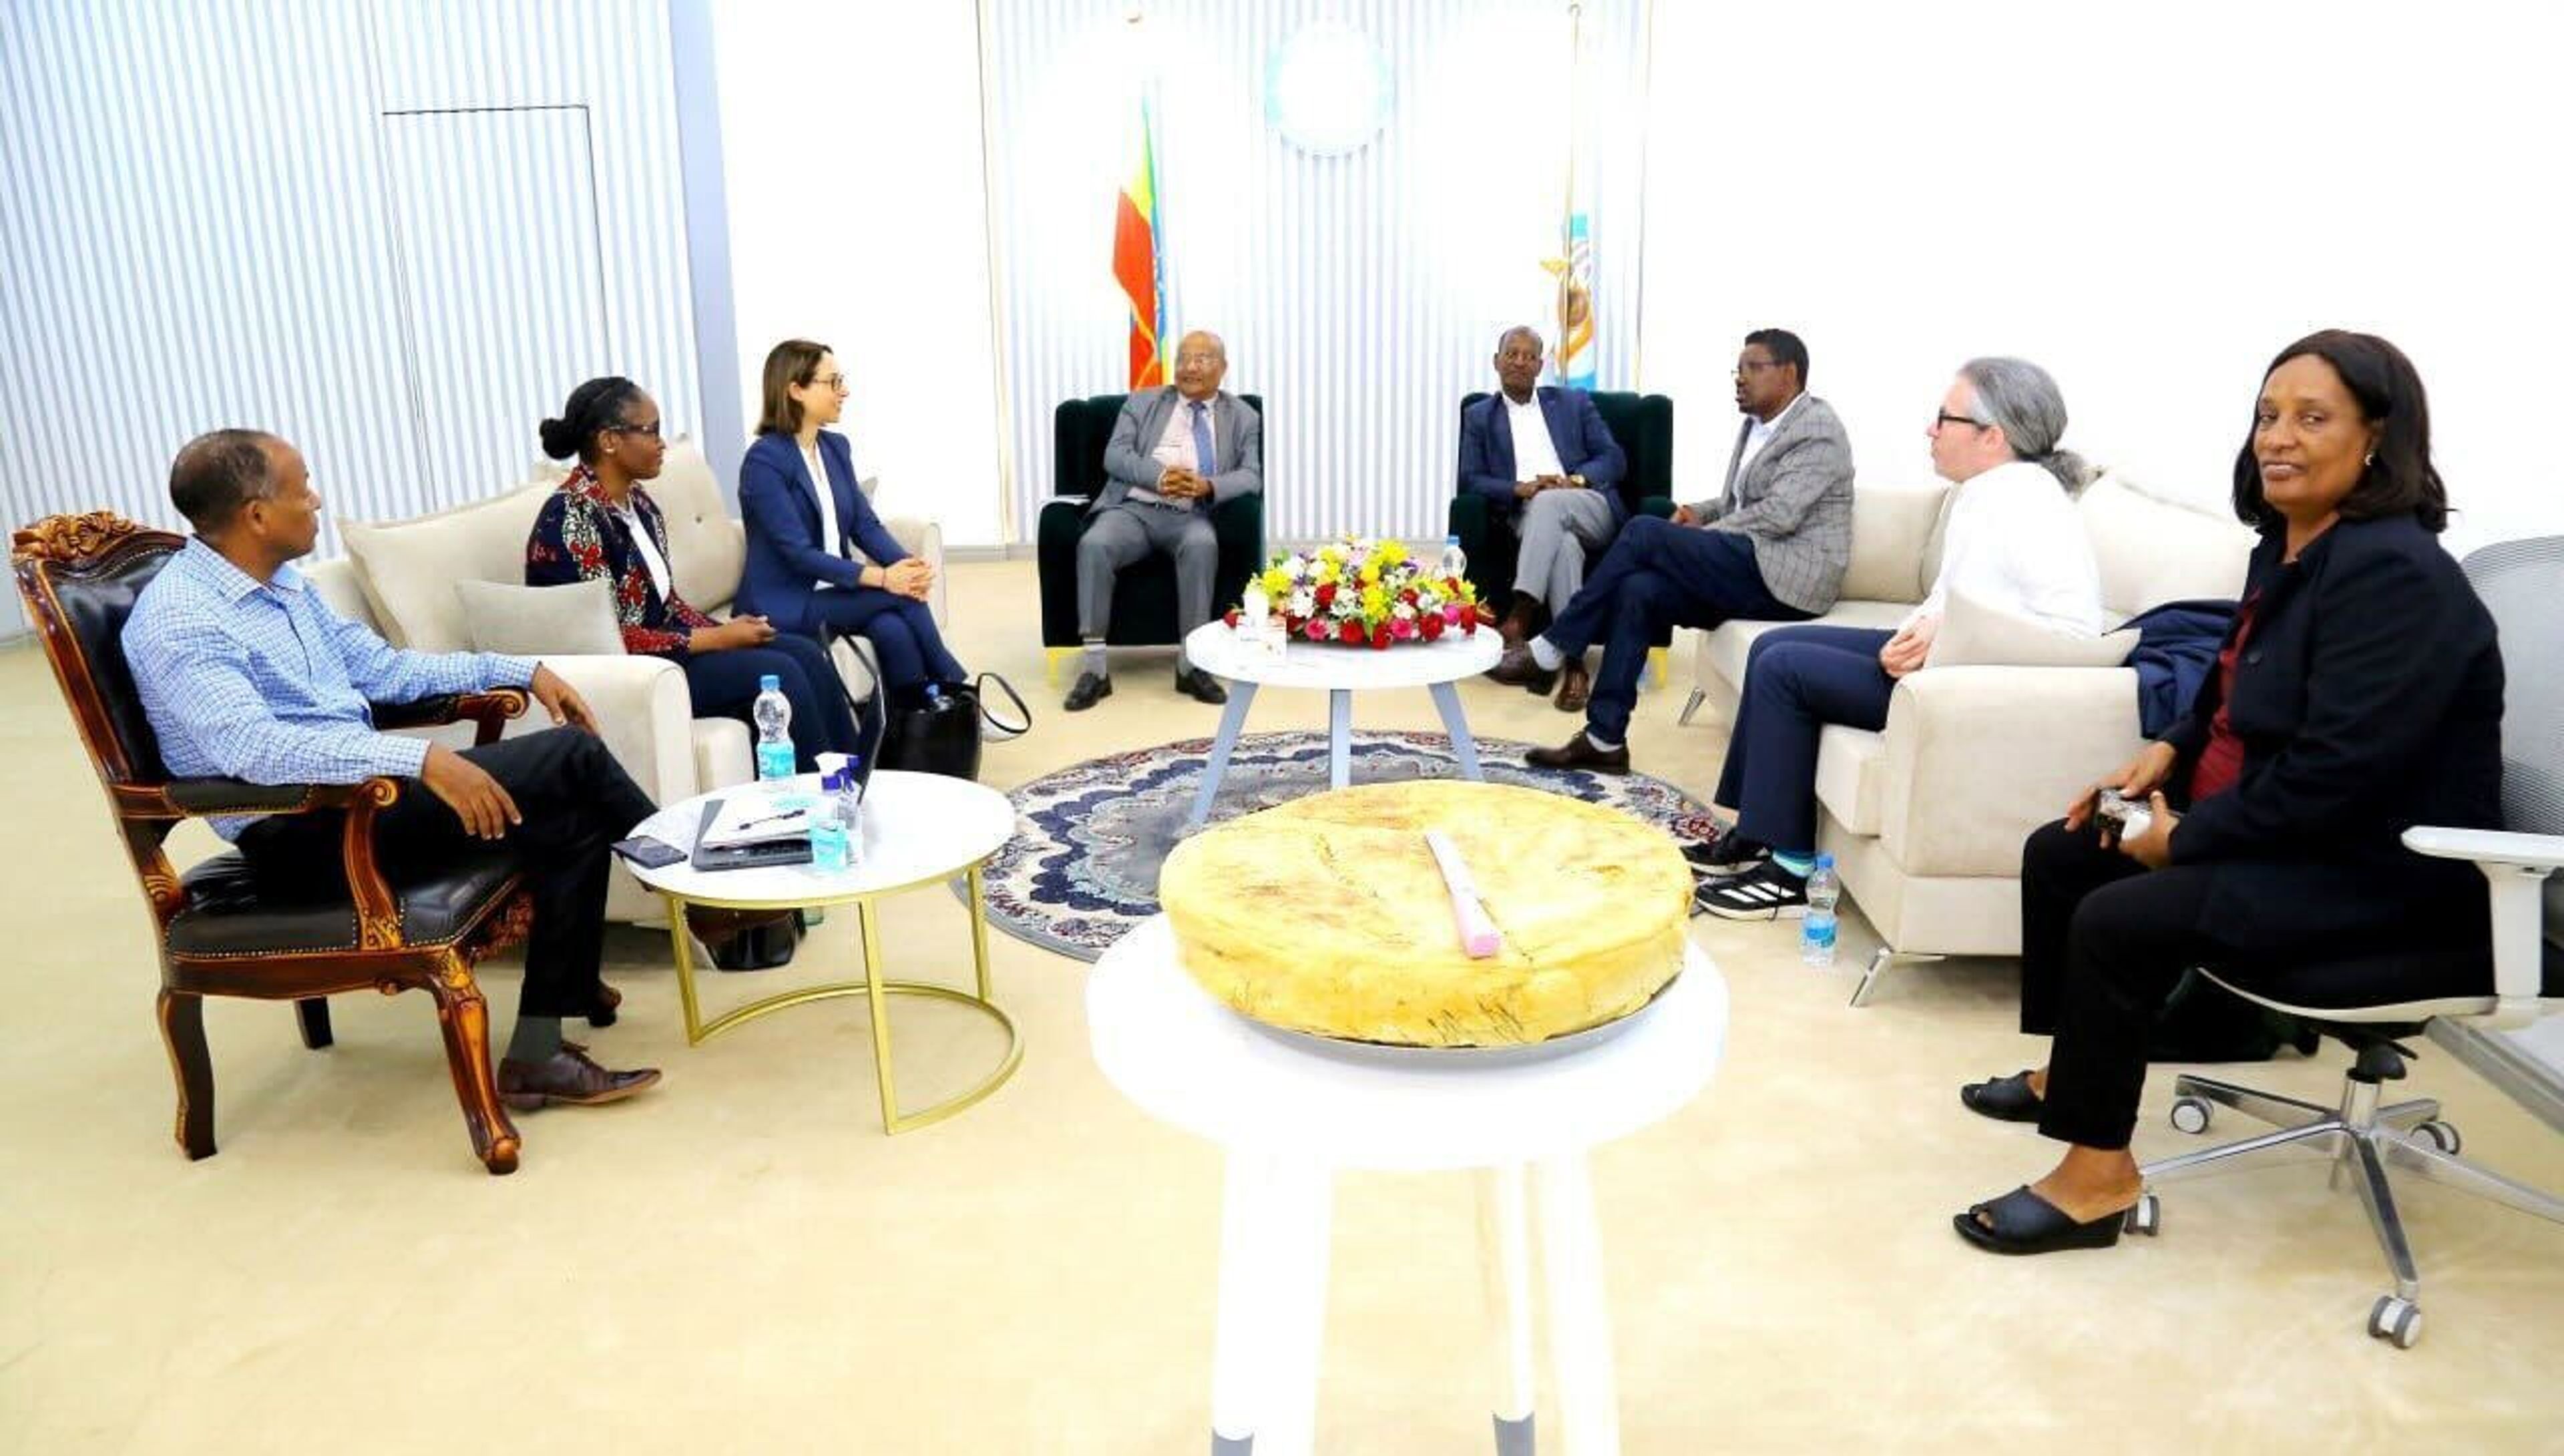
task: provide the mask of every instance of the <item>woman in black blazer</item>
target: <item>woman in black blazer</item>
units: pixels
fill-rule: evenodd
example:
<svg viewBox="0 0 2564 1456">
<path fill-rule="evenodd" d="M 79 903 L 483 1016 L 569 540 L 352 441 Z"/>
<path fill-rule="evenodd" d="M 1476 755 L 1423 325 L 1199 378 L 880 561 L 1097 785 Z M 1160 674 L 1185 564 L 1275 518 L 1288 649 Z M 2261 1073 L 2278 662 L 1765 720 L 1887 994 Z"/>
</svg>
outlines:
<svg viewBox="0 0 2564 1456">
<path fill-rule="evenodd" d="M 2244 985 L 2284 965 L 2313 966 L 2361 952 L 2336 989 L 2344 1005 L 2468 992 L 2473 974 L 2490 984 L 2486 884 L 2470 865 L 2415 855 L 2399 838 L 2413 824 L 2498 828 L 2503 671 L 2491 618 L 2436 535 L 2447 523 L 2447 494 L 2430 460 L 2426 393 L 2408 358 L 2383 338 L 2328 329 L 2289 345 L 2270 365 L 2235 475 L 2235 509 L 2263 537 L 2251 557 L 2238 618 L 2192 712 L 2105 783 L 2149 807 L 2153 822 L 2121 839 L 2093 817 L 2098 785 L 2027 841 L 2023 875 L 2024 1032 L 2053 1035 L 2047 1067 L 1964 1088 L 1965 1104 L 1990 1118 L 2030 1122 L 2070 1147 L 2046 1177 L 1955 1216 L 1960 1234 L 1993 1252 L 2028 1253 L 2112 1244 L 2143 1186 L 2128 1145 L 2142 1093 L 2148 1027 L 2186 970 L 2201 963 Z"/>
</svg>

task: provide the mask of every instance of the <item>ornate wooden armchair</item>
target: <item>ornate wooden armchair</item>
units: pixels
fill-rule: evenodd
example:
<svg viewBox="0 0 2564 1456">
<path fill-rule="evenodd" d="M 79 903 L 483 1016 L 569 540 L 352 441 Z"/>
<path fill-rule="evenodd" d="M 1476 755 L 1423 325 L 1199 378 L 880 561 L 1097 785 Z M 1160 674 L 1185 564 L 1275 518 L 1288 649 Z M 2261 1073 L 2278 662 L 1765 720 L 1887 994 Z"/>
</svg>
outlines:
<svg viewBox="0 0 2564 1456">
<path fill-rule="evenodd" d="M 385 776 L 350 785 L 263 785 L 225 778 L 170 778 L 119 648 L 119 635 L 137 597 L 184 539 L 103 512 L 50 518 L 14 533 L 11 557 L 18 587 L 107 793 L 156 923 L 162 975 L 157 1014 L 177 1081 L 176 1141 L 191 1159 L 214 1154 L 212 1070 L 202 1025 L 201 997 L 223 995 L 295 1001 L 304 1041 L 315 1050 L 330 1044 L 326 995 L 371 987 L 385 994 L 423 988 L 435 1002 L 454 1084 L 476 1152 L 492 1173 L 510 1173 L 518 1164 L 520 1138 L 499 1100 L 490 1064 L 487 1007 L 471 968 L 479 958 L 525 935 L 532 905 L 505 859 L 477 854 L 389 879 L 374 857 L 373 819 L 405 789 Z M 240 853 L 224 852 L 177 876 L 162 847 L 178 821 L 198 816 L 344 811 L 344 885 L 317 885 L 287 901 L 255 883 Z M 473 721 L 487 743 L 527 705 L 523 693 L 503 690 L 374 709 L 376 725 L 389 728 Z"/>
</svg>

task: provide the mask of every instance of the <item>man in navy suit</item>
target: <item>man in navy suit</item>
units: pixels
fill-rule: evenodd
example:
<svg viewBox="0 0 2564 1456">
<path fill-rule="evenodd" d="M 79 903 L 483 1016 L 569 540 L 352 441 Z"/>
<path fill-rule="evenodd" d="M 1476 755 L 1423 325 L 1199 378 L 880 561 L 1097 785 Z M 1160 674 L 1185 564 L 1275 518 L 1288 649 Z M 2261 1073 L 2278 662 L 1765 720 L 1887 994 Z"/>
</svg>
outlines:
<svg viewBox="0 0 2564 1456">
<path fill-rule="evenodd" d="M 1491 517 L 1516 533 L 1520 541 L 1513 599 L 1499 627 L 1508 647 L 1517 644 L 1572 599 L 1584 582 L 1587 559 L 1607 547 L 1629 515 L 1616 487 L 1626 473 L 1626 459 L 1586 392 L 1536 384 L 1545 359 L 1545 342 L 1537 330 L 1517 325 L 1502 334 L 1493 361 L 1502 390 L 1464 411 L 1459 444 L 1459 488 L 1487 499 Z M 1557 699 L 1562 710 L 1582 711 L 1590 683 L 1582 662 L 1571 659 Z"/>
</svg>

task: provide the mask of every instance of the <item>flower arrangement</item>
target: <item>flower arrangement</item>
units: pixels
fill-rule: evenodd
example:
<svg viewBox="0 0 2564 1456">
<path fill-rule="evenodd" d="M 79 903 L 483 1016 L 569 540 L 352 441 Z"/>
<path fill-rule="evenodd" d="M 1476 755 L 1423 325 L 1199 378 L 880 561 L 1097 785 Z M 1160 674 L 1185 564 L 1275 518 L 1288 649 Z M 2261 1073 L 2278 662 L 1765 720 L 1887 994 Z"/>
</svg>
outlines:
<svg viewBox="0 0 2564 1456">
<path fill-rule="evenodd" d="M 1265 569 L 1249 580 L 1250 593 L 1258 587 L 1288 636 L 1310 642 L 1385 649 L 1399 643 L 1431 643 L 1449 631 L 1473 636 L 1480 621 L 1474 588 L 1464 577 L 1447 576 L 1415 559 L 1403 541 L 1347 536 L 1313 550 L 1277 554 Z M 1233 629 L 1243 620 L 1243 608 L 1231 608 L 1224 618 Z"/>
</svg>

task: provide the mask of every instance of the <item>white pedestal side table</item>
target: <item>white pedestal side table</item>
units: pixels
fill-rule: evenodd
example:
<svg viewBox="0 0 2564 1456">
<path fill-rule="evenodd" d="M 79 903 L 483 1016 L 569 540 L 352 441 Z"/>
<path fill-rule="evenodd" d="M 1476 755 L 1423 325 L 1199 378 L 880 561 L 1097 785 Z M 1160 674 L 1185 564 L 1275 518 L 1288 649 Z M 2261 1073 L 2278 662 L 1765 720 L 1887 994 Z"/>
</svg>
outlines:
<svg viewBox="0 0 2564 1456">
<path fill-rule="evenodd" d="M 1479 1171 L 1479 1241 L 1496 1362 L 1495 1435 L 1499 1456 L 1533 1453 L 1534 1335 L 1530 1303 L 1535 1225 L 1546 1294 L 1548 1338 L 1567 1456 L 1611 1456 L 1618 1448 L 1614 1369 L 1586 1151 L 1665 1119 L 1703 1091 L 1721 1057 L 1729 1004 L 1723 979 L 1705 952 L 1688 945 L 1685 971 L 1652 1003 L 1608 1036 L 1545 1055 L 1454 1053 L 1447 1064 L 1324 1049 L 1251 1025 L 1201 990 L 1181 968 L 1171 928 L 1163 915 L 1138 926 L 1098 961 L 1087 994 L 1093 1052 L 1109 1081 L 1152 1116 L 1216 1143 L 1226 1150 L 1211 1411 L 1213 1456 L 1303 1456 L 1313 1445 L 1335 1171 Z"/>
<path fill-rule="evenodd" d="M 1192 666 L 1227 681 L 1230 693 L 1187 823 L 1188 829 L 1204 823 L 1259 686 L 1324 691 L 1330 695 L 1330 788 L 1350 786 L 1351 700 L 1356 691 L 1424 687 L 1430 691 L 1466 779 L 1482 779 L 1475 746 L 1453 684 L 1491 669 L 1503 654 L 1498 633 L 1484 625 L 1474 635 L 1448 634 L 1430 644 L 1404 644 L 1384 650 L 1300 641 L 1288 643 L 1279 657 L 1247 651 L 1224 621 L 1212 620 L 1187 635 L 1183 649 Z"/>
</svg>

